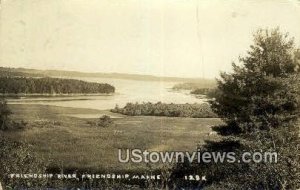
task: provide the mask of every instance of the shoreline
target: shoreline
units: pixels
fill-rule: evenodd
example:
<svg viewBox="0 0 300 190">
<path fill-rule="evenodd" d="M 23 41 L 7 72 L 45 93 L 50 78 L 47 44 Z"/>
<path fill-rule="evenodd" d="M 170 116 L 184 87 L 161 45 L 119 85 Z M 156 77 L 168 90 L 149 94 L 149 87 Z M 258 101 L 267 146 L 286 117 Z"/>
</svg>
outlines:
<svg viewBox="0 0 300 190">
<path fill-rule="evenodd" d="M 82 93 L 64 94 L 45 94 L 35 93 L 27 94 L 23 93 L 15 94 L 10 93 L 6 94 L 0 93 L 0 96 L 7 98 L 15 99 L 30 98 L 35 97 L 33 98 L 46 97 L 72 97 L 89 96 L 112 96 L 117 93 L 96 93 L 88 94 Z"/>
<path fill-rule="evenodd" d="M 28 116 L 26 111 L 33 110 L 47 109 L 51 109 L 51 113 L 49 114 L 52 114 L 63 117 L 71 117 L 81 119 L 94 119 L 98 118 L 103 115 L 107 115 L 113 118 L 120 118 L 127 117 L 126 115 L 118 114 L 119 113 L 114 113 L 109 110 L 101 110 L 89 108 L 80 108 L 68 107 L 52 105 L 37 104 L 25 103 L 27 104 L 11 103 L 8 102 L 8 106 L 12 109 L 13 113 L 13 115 L 17 115 L 21 116 L 22 115 L 28 117 L 26 118 L 31 118 L 28 112 Z M 90 116 L 94 116 L 95 117 L 90 117 Z"/>
</svg>

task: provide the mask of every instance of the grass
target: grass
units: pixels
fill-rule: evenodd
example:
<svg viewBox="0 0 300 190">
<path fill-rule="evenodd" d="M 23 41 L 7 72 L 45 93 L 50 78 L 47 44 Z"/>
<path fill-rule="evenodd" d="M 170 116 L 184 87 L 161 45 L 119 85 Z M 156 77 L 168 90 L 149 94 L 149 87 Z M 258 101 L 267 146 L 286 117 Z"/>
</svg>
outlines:
<svg viewBox="0 0 300 190">
<path fill-rule="evenodd" d="M 28 142 L 32 145 L 34 151 L 45 158 L 52 161 L 50 166 L 55 167 L 72 168 L 76 168 L 80 170 L 113 171 L 118 171 L 123 170 L 130 171 L 150 168 L 148 164 L 143 163 L 139 164 L 133 163 L 118 163 L 118 148 L 128 149 L 133 149 L 138 148 L 143 150 L 156 151 L 195 151 L 197 144 L 202 143 L 207 139 L 218 138 L 207 135 L 211 130 L 211 126 L 222 123 L 219 119 L 211 118 L 178 118 L 166 117 L 144 116 L 125 116 L 114 114 L 117 118 L 113 118 L 115 125 L 107 128 L 103 128 L 89 125 L 88 122 L 95 119 L 80 118 L 72 117 L 67 115 L 76 114 L 106 114 L 110 112 L 90 109 L 64 108 L 63 107 L 39 105 L 9 105 L 13 112 L 12 118 L 16 120 L 22 119 L 29 123 L 25 130 L 5 132 L 5 135 L 11 138 Z M 160 166 L 152 165 L 153 169 Z"/>
</svg>

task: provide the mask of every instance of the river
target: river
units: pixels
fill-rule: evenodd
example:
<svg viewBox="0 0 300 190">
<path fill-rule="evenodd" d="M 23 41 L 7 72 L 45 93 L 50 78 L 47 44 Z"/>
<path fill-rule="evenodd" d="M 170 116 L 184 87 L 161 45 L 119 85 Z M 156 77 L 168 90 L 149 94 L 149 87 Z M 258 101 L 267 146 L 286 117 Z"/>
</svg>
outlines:
<svg viewBox="0 0 300 190">
<path fill-rule="evenodd" d="M 177 104 L 186 103 L 203 103 L 206 99 L 197 98 L 192 95 L 190 95 L 188 91 L 176 91 L 172 90 L 173 85 L 177 83 L 171 82 L 150 81 L 130 80 L 120 79 L 102 78 L 80 77 L 75 78 L 76 79 L 92 82 L 107 83 L 115 86 L 116 90 L 115 94 L 109 95 L 85 96 L 54 97 L 26 97 L 19 99 L 9 99 L 8 103 L 21 104 L 31 104 L 52 105 L 65 107 L 84 108 L 89 108 L 101 110 L 105 110 L 115 108 L 116 104 L 122 107 L 129 102 L 135 103 L 150 102 L 155 103 L 160 101 L 164 103 L 179 103 Z"/>
</svg>

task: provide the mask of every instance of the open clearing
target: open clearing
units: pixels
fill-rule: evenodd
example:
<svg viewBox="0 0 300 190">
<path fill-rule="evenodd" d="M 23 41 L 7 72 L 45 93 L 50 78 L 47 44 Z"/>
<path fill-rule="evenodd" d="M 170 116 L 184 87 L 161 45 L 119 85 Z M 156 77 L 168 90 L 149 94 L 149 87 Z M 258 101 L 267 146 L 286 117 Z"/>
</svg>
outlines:
<svg viewBox="0 0 300 190">
<path fill-rule="evenodd" d="M 11 138 L 27 142 L 33 145 L 33 150 L 48 160 L 50 160 L 50 167 L 76 168 L 82 170 L 96 170 L 100 171 L 131 170 L 153 168 L 160 167 L 157 165 L 149 166 L 148 164 L 122 163 L 118 163 L 118 149 L 139 149 L 153 151 L 192 151 L 196 150 L 198 144 L 204 143 L 204 140 L 218 138 L 215 136 L 207 136 L 211 130 L 211 126 L 221 124 L 220 119 L 214 118 L 181 118 L 142 116 L 135 117 L 116 114 L 114 119 L 115 126 L 104 128 L 92 126 L 87 122 L 96 119 L 72 117 L 71 114 L 86 114 L 101 115 L 106 114 L 113 115 L 108 111 L 102 111 L 90 109 L 65 108 L 63 107 L 39 105 L 23 105 L 11 104 L 9 106 L 13 112 L 12 118 L 16 120 L 23 120 L 29 123 L 25 130 L 13 131 L 5 132 L 5 135 Z"/>
</svg>

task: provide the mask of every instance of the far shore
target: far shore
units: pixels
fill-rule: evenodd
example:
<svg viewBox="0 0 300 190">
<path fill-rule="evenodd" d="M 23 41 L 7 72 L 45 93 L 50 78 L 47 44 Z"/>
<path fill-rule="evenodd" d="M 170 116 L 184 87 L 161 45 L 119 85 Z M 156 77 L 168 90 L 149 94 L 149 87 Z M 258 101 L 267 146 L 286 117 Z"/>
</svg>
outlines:
<svg viewBox="0 0 300 190">
<path fill-rule="evenodd" d="M 34 93 L 29 93 L 31 94 L 23 93 L 14 94 L 12 93 L 0 93 L 0 97 L 1 96 L 8 98 L 15 98 L 20 99 L 18 98 L 35 97 L 35 98 L 42 97 L 70 97 L 87 96 L 111 96 L 115 94 L 116 93 L 90 93 L 92 94 L 79 93 L 61 94 L 52 94 L 46 93 L 48 94 Z"/>
</svg>

